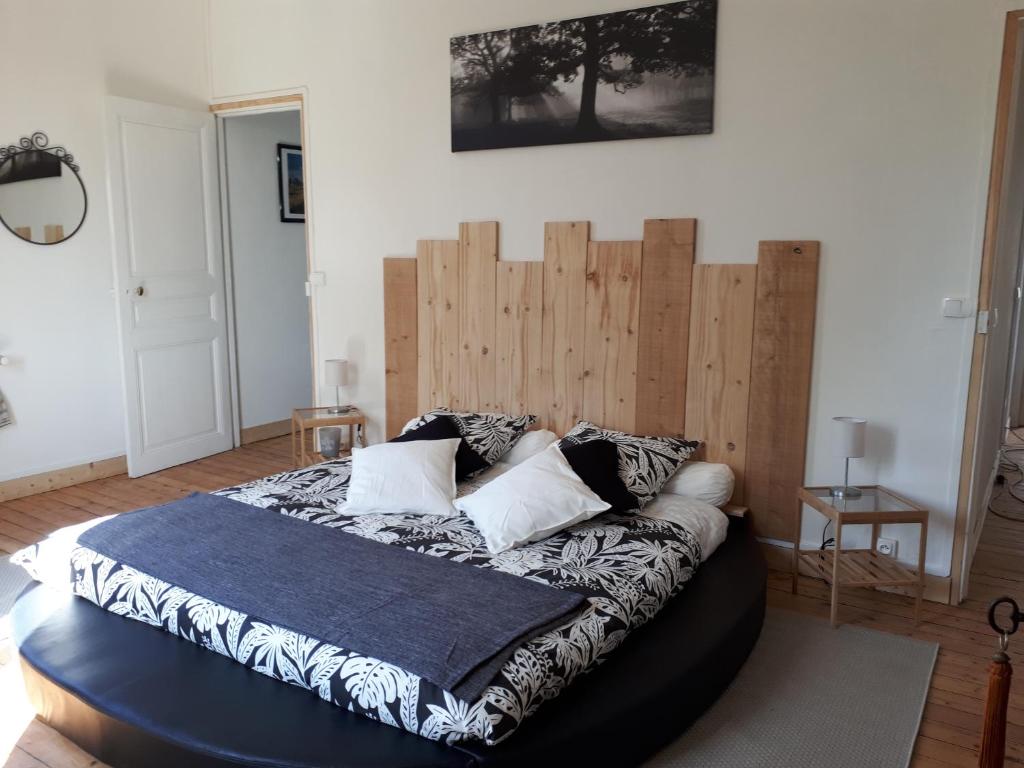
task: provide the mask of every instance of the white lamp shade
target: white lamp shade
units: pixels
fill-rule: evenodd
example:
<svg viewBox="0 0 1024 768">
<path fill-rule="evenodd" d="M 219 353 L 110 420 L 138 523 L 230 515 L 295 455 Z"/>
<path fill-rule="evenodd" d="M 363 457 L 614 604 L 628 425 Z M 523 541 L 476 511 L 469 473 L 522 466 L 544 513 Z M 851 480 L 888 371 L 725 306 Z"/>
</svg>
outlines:
<svg viewBox="0 0 1024 768">
<path fill-rule="evenodd" d="M 846 458 L 859 458 L 865 455 L 865 436 L 867 419 L 855 417 L 833 417 L 834 431 L 833 441 L 834 453 L 838 456 Z"/>
<path fill-rule="evenodd" d="M 347 386 L 349 382 L 349 364 L 347 360 L 343 359 L 327 359 L 324 364 L 325 384 L 328 386 L 340 387 Z"/>
</svg>

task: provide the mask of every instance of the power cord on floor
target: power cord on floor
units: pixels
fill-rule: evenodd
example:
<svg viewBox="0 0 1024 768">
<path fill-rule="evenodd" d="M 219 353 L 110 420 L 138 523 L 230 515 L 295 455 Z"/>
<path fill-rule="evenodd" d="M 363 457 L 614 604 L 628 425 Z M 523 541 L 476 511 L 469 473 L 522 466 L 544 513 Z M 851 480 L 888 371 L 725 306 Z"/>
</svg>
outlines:
<svg viewBox="0 0 1024 768">
<path fill-rule="evenodd" d="M 1004 446 L 1000 450 L 999 474 L 996 482 L 1001 491 L 991 498 L 988 507 L 988 511 L 999 518 L 1015 522 L 1024 522 L 1024 511 L 1020 514 L 1009 514 L 1007 510 L 996 509 L 995 505 L 1005 494 L 1020 504 L 1024 504 L 1024 447 Z M 1018 434 L 1018 429 L 1010 429 L 1011 434 L 1024 442 L 1024 437 Z M 1018 478 L 1011 483 L 1004 473 L 1014 473 Z"/>
</svg>

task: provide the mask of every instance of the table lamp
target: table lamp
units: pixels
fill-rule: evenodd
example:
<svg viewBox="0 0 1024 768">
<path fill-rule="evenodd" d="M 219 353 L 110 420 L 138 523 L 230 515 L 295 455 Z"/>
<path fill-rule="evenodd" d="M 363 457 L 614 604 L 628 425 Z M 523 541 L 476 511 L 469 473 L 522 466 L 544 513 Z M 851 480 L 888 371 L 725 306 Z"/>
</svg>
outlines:
<svg viewBox="0 0 1024 768">
<path fill-rule="evenodd" d="M 347 413 L 352 408 L 342 405 L 341 394 L 342 388 L 349 384 L 349 365 L 347 360 L 343 359 L 329 359 L 325 361 L 325 384 L 336 388 L 336 405 L 328 409 L 328 413 L 335 414 Z"/>
<path fill-rule="evenodd" d="M 831 486 L 830 495 L 834 498 L 859 498 L 862 494 L 861 489 L 849 485 L 849 459 L 863 457 L 865 453 L 865 443 L 866 419 L 854 417 L 833 417 L 834 430 L 833 443 L 835 455 L 845 458 L 845 469 L 844 482 L 842 486 Z"/>
</svg>

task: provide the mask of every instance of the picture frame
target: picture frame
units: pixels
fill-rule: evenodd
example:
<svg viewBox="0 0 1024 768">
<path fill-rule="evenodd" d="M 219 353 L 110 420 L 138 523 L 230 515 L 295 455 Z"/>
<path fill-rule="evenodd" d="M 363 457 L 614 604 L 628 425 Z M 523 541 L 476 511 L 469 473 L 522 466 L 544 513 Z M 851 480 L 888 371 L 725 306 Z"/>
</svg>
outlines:
<svg viewBox="0 0 1024 768">
<path fill-rule="evenodd" d="M 588 142 L 698 135 L 713 133 L 717 14 L 718 0 L 679 0 L 646 7 L 452 37 L 450 41 L 451 143 L 452 152 Z"/>
<path fill-rule="evenodd" d="M 280 216 L 280 221 L 286 223 L 305 223 L 304 183 L 302 146 L 278 143 L 277 148 L 278 176 L 278 185 Z"/>
</svg>

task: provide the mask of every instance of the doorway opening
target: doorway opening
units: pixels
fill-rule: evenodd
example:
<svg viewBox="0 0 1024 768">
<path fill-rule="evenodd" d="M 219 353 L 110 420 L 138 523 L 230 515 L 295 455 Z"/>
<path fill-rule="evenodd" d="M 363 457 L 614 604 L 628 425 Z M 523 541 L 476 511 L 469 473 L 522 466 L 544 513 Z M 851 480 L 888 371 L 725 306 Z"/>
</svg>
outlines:
<svg viewBox="0 0 1024 768">
<path fill-rule="evenodd" d="M 244 111 L 218 117 L 222 178 L 222 206 L 229 319 L 229 339 L 236 446 L 288 434 L 292 409 L 312 406 L 314 390 L 310 303 L 306 286 L 308 275 L 302 143 L 302 116 L 297 104 L 276 109 Z"/>
<path fill-rule="evenodd" d="M 1007 197 L 1016 207 L 1007 212 L 1011 224 L 1019 233 L 1016 239 L 1016 273 L 1012 288 L 1012 319 L 1005 333 L 1010 336 L 1005 390 L 1002 414 L 1003 439 L 998 455 L 998 464 L 986 507 L 985 519 L 978 522 L 976 535 L 971 538 L 972 558 L 977 547 L 981 546 L 981 527 L 991 525 L 990 515 L 1002 519 L 999 525 L 1006 529 L 1015 529 L 1024 537 L 1024 310 L 1024 201 L 1024 193 Z M 1024 81 L 1024 57 L 1021 57 L 1018 78 Z M 1024 171 L 1020 171 L 1020 178 L 1012 180 L 1024 188 Z M 1021 137 L 1015 137 L 1012 143 L 1024 143 Z M 1020 147 L 1017 154 L 1024 155 L 1024 147 Z M 1023 548 L 1017 555 L 1024 556 Z M 1009 252 L 1005 260 L 1011 261 Z M 1024 102 L 1024 90 L 1020 95 Z"/>
<path fill-rule="evenodd" d="M 988 200 L 977 307 L 978 315 L 973 347 L 953 551 L 951 601 L 955 604 L 969 597 L 968 577 L 989 515 L 1008 517 L 1018 498 L 1024 499 L 1024 452 L 1021 448 L 1024 420 L 1024 315 L 1021 311 L 1021 297 L 1024 292 L 1024 10 L 1007 13 L 997 101 Z M 1024 557 L 1023 548 L 1011 556 Z M 1018 523 L 1024 534 L 1024 517 Z"/>
</svg>

